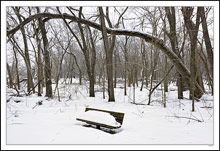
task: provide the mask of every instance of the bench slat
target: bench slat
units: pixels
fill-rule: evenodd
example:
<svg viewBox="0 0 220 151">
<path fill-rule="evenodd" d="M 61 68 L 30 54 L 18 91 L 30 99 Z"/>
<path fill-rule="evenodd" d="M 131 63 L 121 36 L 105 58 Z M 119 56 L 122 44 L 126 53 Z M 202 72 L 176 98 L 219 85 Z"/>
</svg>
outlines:
<svg viewBox="0 0 220 151">
<path fill-rule="evenodd" d="M 78 118 L 75 119 L 77 120 L 88 123 L 88 124 L 97 125 L 103 127 L 112 129 L 116 129 L 121 127 L 121 125 L 119 126 L 112 126 L 104 124 L 91 121 Z"/>
</svg>

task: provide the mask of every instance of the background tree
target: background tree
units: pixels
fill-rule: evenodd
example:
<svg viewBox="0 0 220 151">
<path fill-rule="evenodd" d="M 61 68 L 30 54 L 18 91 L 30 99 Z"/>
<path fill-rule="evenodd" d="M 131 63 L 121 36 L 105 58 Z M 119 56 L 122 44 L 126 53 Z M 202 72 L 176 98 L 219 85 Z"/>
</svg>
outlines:
<svg viewBox="0 0 220 151">
<path fill-rule="evenodd" d="M 38 18 L 39 27 L 40 29 L 43 41 L 43 48 L 44 64 L 45 64 L 44 67 L 45 80 L 46 86 L 46 96 L 51 98 L 52 96 L 52 89 L 51 72 L 51 66 L 50 59 L 49 48 L 49 44 L 47 36 L 47 34 L 45 26 L 45 22 L 40 18 Z M 36 7 L 38 13 L 40 13 L 40 8 L 38 7 Z"/>
</svg>

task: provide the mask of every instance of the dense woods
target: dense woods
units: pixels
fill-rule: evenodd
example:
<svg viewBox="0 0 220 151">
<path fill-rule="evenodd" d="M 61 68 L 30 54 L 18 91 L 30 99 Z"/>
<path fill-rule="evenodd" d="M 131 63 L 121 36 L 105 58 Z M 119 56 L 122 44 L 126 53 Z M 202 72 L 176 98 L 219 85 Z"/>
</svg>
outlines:
<svg viewBox="0 0 220 151">
<path fill-rule="evenodd" d="M 140 87 L 140 91 L 146 88 L 149 92 L 147 105 L 151 104 L 151 96 L 156 88 L 162 86 L 164 97 L 163 103 L 166 108 L 166 94 L 170 83 L 175 83 L 179 89 L 175 99 L 183 99 L 183 92 L 189 90 L 190 92 L 188 99 L 192 100 L 192 111 L 195 111 L 194 103 L 199 100 L 204 93 L 210 93 L 213 95 L 214 90 L 213 81 L 213 21 L 213 7 L 7 7 L 7 87 L 17 90 L 15 96 L 29 95 L 35 93 L 39 96 L 44 95 L 50 98 L 57 97 L 60 102 L 59 86 L 60 82 L 67 84 L 73 84 L 73 79 L 78 79 L 78 84 L 87 86 L 89 90 L 87 94 L 91 97 L 95 97 L 96 91 L 103 91 L 103 98 L 108 97 L 108 102 L 117 102 L 117 98 L 114 93 L 114 88 L 121 86 L 126 96 L 127 94 L 127 88 L 130 87 L 134 88 L 133 103 L 135 103 L 135 88 Z M 209 89 L 204 89 L 206 84 Z M 109 94 L 106 96 L 105 91 Z"/>
</svg>

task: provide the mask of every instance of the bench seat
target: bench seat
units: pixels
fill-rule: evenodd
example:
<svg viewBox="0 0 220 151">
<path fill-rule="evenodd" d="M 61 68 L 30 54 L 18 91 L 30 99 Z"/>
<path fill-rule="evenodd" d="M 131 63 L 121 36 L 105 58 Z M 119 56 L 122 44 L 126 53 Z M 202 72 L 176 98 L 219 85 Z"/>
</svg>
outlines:
<svg viewBox="0 0 220 151">
<path fill-rule="evenodd" d="M 96 125 L 98 128 L 101 127 L 112 129 L 116 129 L 121 127 L 121 125 L 119 126 L 105 125 L 107 124 L 99 123 L 91 121 L 78 118 L 76 119 L 79 121 L 85 122 L 92 125 Z"/>
<path fill-rule="evenodd" d="M 85 111 L 86 112 L 87 112 L 87 115 L 84 115 L 84 117 L 79 117 L 75 119 L 82 122 L 86 122 L 87 124 L 94 125 L 98 128 L 102 127 L 112 129 L 117 129 L 121 127 L 123 122 L 124 114 L 124 113 L 117 112 L 105 110 L 100 109 L 90 108 L 87 107 Z M 92 112 L 88 112 L 89 111 L 94 111 Z M 103 112 L 105 113 L 100 113 Z M 91 114 L 88 114 L 89 113 Z M 109 114 L 106 114 L 107 113 Z"/>
</svg>

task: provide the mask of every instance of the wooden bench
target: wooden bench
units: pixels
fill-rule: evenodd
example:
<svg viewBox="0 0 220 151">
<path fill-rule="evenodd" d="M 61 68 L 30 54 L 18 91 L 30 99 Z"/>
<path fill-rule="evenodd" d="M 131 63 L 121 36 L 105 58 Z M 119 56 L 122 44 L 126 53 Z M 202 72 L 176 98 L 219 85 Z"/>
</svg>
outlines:
<svg viewBox="0 0 220 151">
<path fill-rule="evenodd" d="M 75 119 L 79 121 L 86 122 L 88 124 L 95 125 L 96 127 L 96 128 L 100 129 L 100 127 L 102 127 L 112 129 L 117 129 L 121 127 L 123 122 L 124 117 L 124 113 L 117 112 L 104 110 L 92 108 L 88 108 L 88 106 L 85 110 L 85 112 L 90 111 L 95 111 L 104 112 L 108 113 L 113 116 L 118 123 L 120 123 L 120 125 L 119 126 L 115 126 L 109 125 L 103 123 L 99 123 L 91 120 L 90 122 L 90 120 L 86 120 L 81 118 L 77 118 Z"/>
</svg>

